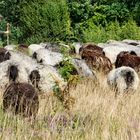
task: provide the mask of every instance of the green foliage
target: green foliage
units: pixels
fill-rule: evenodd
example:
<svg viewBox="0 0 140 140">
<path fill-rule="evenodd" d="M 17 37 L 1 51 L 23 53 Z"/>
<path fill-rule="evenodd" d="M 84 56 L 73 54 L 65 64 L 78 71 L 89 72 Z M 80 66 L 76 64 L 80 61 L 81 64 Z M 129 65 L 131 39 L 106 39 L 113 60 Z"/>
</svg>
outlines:
<svg viewBox="0 0 140 140">
<path fill-rule="evenodd" d="M 123 22 L 125 19 L 125 21 L 128 20 L 129 16 L 129 11 L 126 6 L 127 5 L 124 5 L 120 3 L 113 3 L 110 5 L 101 5 L 97 6 L 95 3 L 94 8 L 95 17 L 100 17 L 98 16 L 102 17 L 101 16 L 103 17 L 103 21 L 106 20 L 106 22 L 109 22 L 117 20 L 120 22 Z M 104 23 L 101 22 L 102 19 L 100 18 L 99 24 L 100 22 L 103 26 Z"/>
<path fill-rule="evenodd" d="M 127 38 L 136 40 L 140 40 L 140 27 L 137 26 L 136 22 L 135 22 L 131 20 L 130 21 L 125 23 L 122 27 L 121 30 L 122 28 L 121 35 L 120 33 L 121 38 L 126 39 Z"/>
<path fill-rule="evenodd" d="M 13 26 L 10 22 L 10 38 L 9 39 L 10 43 L 18 43 L 17 40 L 21 37 L 22 33 L 20 29 L 18 28 L 20 27 L 17 27 Z M 0 30 L 2 31 L 6 31 L 7 26 L 7 22 L 4 18 L 0 23 Z M 1 44 L 6 45 L 6 35 L 2 34 L 0 36 Z"/>
<path fill-rule="evenodd" d="M 71 1 L 68 3 L 69 7 L 70 16 L 73 24 L 76 23 L 78 23 L 86 20 L 90 18 L 91 16 L 92 18 L 93 12 L 93 7 L 90 3 L 90 0 L 82 0 L 84 1 L 80 1 L 76 2 L 78 1 L 72 1 L 74 2 Z"/>
<path fill-rule="evenodd" d="M 22 1 L 16 0 L 0 0 L 0 13 L 5 17 L 6 21 L 13 23 L 12 24 L 17 26 L 19 23 L 19 19 L 21 15 L 20 13 L 20 9 L 21 7 Z"/>
<path fill-rule="evenodd" d="M 61 101 L 63 101 L 62 94 L 62 92 L 60 88 L 58 83 L 56 82 L 54 86 L 53 87 L 53 91 L 56 97 L 59 97 L 57 98 Z"/>
<path fill-rule="evenodd" d="M 88 26 L 89 27 L 84 29 L 86 30 L 83 30 L 83 38 L 84 42 L 94 42 L 98 43 L 101 42 L 105 42 L 110 39 L 118 40 L 127 39 L 125 38 L 134 39 L 140 40 L 140 27 L 137 26 L 135 22 L 136 21 L 131 20 L 130 21 L 125 23 L 121 25 L 116 21 L 117 22 L 112 22 L 108 24 L 105 25 L 105 27 L 101 26 L 102 25 L 98 26 L 89 21 L 87 22 Z"/>
<path fill-rule="evenodd" d="M 68 12 L 68 8 L 66 3 L 65 0 L 59 0 L 61 1 L 53 0 L 44 0 L 40 3 L 37 1 L 31 1 L 24 5 L 22 9 L 22 15 L 24 15 L 20 17 L 20 22 L 24 40 L 26 40 L 27 38 L 28 43 L 32 42 L 37 43 L 41 41 L 52 41 L 65 40 L 67 39 L 65 38 L 71 34 L 70 29 L 70 21 Z"/>
<path fill-rule="evenodd" d="M 136 4 L 136 5 L 132 13 L 134 16 L 134 18 L 138 25 L 140 26 L 140 3 Z"/>
<path fill-rule="evenodd" d="M 41 0 L 43 1 L 31 0 L 33 1 L 25 0 L 21 1 L 17 0 L 0 0 L 0 12 L 3 16 L 5 21 L 9 22 L 11 25 L 11 31 L 12 33 L 10 37 L 11 42 L 25 43 L 29 44 L 33 43 L 37 43 L 49 41 L 81 41 L 94 40 L 102 42 L 106 40 L 111 38 L 120 39 L 129 36 L 136 32 L 134 28 L 138 28 L 133 26 L 137 24 L 131 24 L 128 19 L 132 18 L 140 26 L 140 15 L 139 17 L 140 9 L 140 4 L 139 0 L 109 0 L 111 1 L 105 0 L 79 0 L 81 1 L 73 0 Z M 133 27 L 132 33 L 128 35 L 123 34 L 121 30 L 126 30 L 123 32 L 126 33 L 130 31 L 126 31 L 128 26 L 123 26 L 128 23 Z M 5 28 L 5 23 L 0 23 L 1 29 Z M 93 32 L 93 29 L 98 32 L 96 33 Z M 6 37 L 2 37 L 4 42 L 5 38 Z M 106 35 L 104 32 L 107 30 Z M 112 28 L 113 31 L 112 32 L 110 28 Z M 114 36 L 113 32 L 115 32 Z"/>
<path fill-rule="evenodd" d="M 58 66 L 59 72 L 61 75 L 65 80 L 69 80 L 69 79 L 72 74 L 76 74 L 76 71 L 74 67 L 71 63 L 69 59 L 67 60 L 63 60 Z"/>
</svg>

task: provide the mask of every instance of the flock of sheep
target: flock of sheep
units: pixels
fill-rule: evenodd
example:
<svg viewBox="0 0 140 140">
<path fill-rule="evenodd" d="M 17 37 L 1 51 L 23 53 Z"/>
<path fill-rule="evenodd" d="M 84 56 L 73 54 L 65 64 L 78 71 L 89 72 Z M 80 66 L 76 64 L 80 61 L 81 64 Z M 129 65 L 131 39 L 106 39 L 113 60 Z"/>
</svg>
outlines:
<svg viewBox="0 0 140 140">
<path fill-rule="evenodd" d="M 15 114 L 22 114 L 25 116 L 36 116 L 39 107 L 39 103 L 38 92 L 47 94 L 48 93 L 53 92 L 53 88 L 57 82 L 62 92 L 67 85 L 67 81 L 64 80 L 58 71 L 57 66 L 63 61 L 68 59 L 61 53 L 60 45 L 70 51 L 68 53 L 75 53 L 75 55 L 69 55 L 69 61 L 74 67 L 77 72 L 73 74 L 77 74 L 83 77 L 89 77 L 94 80 L 98 80 L 96 73 L 100 72 L 104 74 L 107 78 L 107 82 L 109 86 L 113 89 L 115 89 L 117 93 L 124 93 L 130 90 L 137 90 L 139 85 L 140 59 L 140 41 L 129 40 L 117 41 L 111 40 L 105 43 L 100 43 L 96 45 L 92 43 L 80 44 L 82 43 L 73 43 L 74 50 L 67 45 L 60 43 L 50 43 L 32 44 L 29 46 L 24 45 L 20 45 L 17 47 L 27 49 L 29 53 L 29 56 L 17 50 L 14 45 L 5 46 L 5 48 L 0 48 L 0 87 L 3 94 L 3 110 L 6 111 L 12 109 Z M 77 57 L 73 56 L 79 56 Z"/>
</svg>

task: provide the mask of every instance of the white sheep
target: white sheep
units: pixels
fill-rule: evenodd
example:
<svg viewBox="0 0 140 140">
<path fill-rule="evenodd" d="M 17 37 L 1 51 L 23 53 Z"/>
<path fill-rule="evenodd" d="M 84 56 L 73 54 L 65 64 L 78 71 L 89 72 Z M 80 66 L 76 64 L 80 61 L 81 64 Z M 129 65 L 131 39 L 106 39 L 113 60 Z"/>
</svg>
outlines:
<svg viewBox="0 0 140 140">
<path fill-rule="evenodd" d="M 18 51 L 10 51 L 11 56 L 10 59 L 11 60 L 18 63 L 21 63 L 22 67 L 24 67 L 30 74 L 30 70 L 31 71 L 37 67 L 38 65 L 36 61 L 30 57 Z"/>
<path fill-rule="evenodd" d="M 128 90 L 133 89 L 131 90 L 136 90 L 138 87 L 139 83 L 139 79 L 138 75 L 135 71 L 135 70 L 129 67 L 123 66 L 122 67 L 115 69 L 111 71 L 110 72 L 107 77 L 107 82 L 110 87 L 115 88 L 116 88 L 117 91 L 121 93 L 123 93 Z"/>
<path fill-rule="evenodd" d="M 47 65 L 42 65 L 37 63 L 36 60 L 32 59 L 31 57 L 27 56 L 24 54 L 20 52 L 12 51 L 10 51 L 11 55 L 11 56 L 10 60 L 15 62 L 19 64 L 17 65 L 20 65 L 20 69 L 19 67 L 20 71 L 21 69 L 25 69 L 26 73 L 27 74 L 25 74 L 27 78 L 29 83 L 31 83 L 30 79 L 30 75 L 32 71 L 38 71 L 40 78 L 40 80 L 38 86 L 42 93 L 43 92 L 48 92 L 52 91 L 53 87 L 55 84 L 55 80 L 61 81 L 60 82 L 59 84 L 61 89 L 61 86 L 63 89 L 63 87 L 66 83 L 64 81 L 61 77 L 56 70 L 56 69 L 51 66 L 49 66 L 45 63 Z M 51 56 L 51 59 L 53 59 L 53 56 Z"/>
<path fill-rule="evenodd" d="M 140 40 L 135 40 L 125 39 L 121 42 L 123 42 L 127 44 L 134 45 L 135 46 L 140 45 Z"/>
<path fill-rule="evenodd" d="M 31 57 L 33 53 L 38 50 L 44 48 L 44 46 L 42 45 L 36 44 L 32 44 L 28 46 L 28 52 Z"/>
<path fill-rule="evenodd" d="M 9 74 L 9 70 L 10 66 L 16 66 L 18 70 L 18 75 L 16 79 L 17 82 L 28 82 L 28 75 L 26 70 L 22 65 L 22 64 L 16 62 L 11 60 L 6 60 L 8 61 L 5 61 L 1 63 L 0 64 L 0 87 L 1 91 L 5 90 L 5 88 L 9 85 L 10 79 Z"/>
<path fill-rule="evenodd" d="M 128 52 L 132 51 L 136 52 L 137 55 L 140 56 L 140 48 L 136 46 L 128 45 L 124 43 L 120 44 L 122 45 L 117 44 L 119 45 L 115 45 L 109 46 L 104 48 L 103 51 L 105 54 L 105 56 L 109 58 L 112 64 L 114 64 L 116 60 L 118 54 L 123 51 L 130 51 Z"/>
<path fill-rule="evenodd" d="M 12 51 L 10 50 L 14 50 L 18 47 L 15 45 L 6 45 L 4 48 L 7 50 Z"/>
<path fill-rule="evenodd" d="M 33 59 L 34 57 L 37 61 L 37 62 L 41 63 L 45 65 L 49 65 L 54 66 L 63 60 L 63 55 L 62 54 L 57 52 L 53 52 L 47 49 L 40 49 L 36 51 L 35 51 L 33 55 Z"/>
<path fill-rule="evenodd" d="M 71 61 L 72 65 L 73 64 L 77 71 L 79 75 L 85 77 L 89 77 L 95 80 L 96 78 L 96 74 L 95 76 L 94 72 L 92 72 L 85 62 L 84 60 L 77 58 L 72 58 Z"/>
<path fill-rule="evenodd" d="M 82 43 L 78 42 L 74 42 L 72 45 L 75 49 L 76 54 L 79 54 L 79 50 L 82 46 Z"/>
<path fill-rule="evenodd" d="M 56 70 L 55 68 L 51 66 L 43 65 L 38 64 L 38 66 L 36 70 L 35 68 L 35 73 L 32 73 L 32 71 L 29 77 L 32 79 L 30 79 L 32 84 L 33 84 L 34 77 L 36 80 L 37 78 L 37 87 L 40 91 L 42 93 L 49 93 L 53 92 L 53 89 L 57 81 L 58 83 L 60 88 L 63 89 L 65 88 L 63 87 L 65 87 L 67 83 L 65 82 L 64 81 L 64 80 Z"/>
</svg>

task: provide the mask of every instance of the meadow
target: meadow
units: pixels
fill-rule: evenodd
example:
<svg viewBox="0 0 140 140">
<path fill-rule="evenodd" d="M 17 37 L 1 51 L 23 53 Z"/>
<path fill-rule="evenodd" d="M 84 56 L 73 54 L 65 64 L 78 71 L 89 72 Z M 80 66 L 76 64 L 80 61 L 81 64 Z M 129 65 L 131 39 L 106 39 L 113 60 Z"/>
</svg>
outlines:
<svg viewBox="0 0 140 140">
<path fill-rule="evenodd" d="M 79 82 L 76 86 L 72 86 L 69 90 L 69 95 L 75 100 L 69 109 L 69 110 L 65 108 L 61 101 L 52 93 L 42 95 L 40 92 L 40 104 L 38 113 L 35 120 L 30 118 L 23 118 L 20 116 L 13 116 L 10 112 L 4 113 L 2 109 L 2 93 L 0 100 L 1 107 L 0 112 L 0 139 L 11 140 L 57 140 L 105 140 L 140 140 L 140 135 L 139 131 L 140 127 L 139 123 L 140 119 L 140 97 L 139 93 L 140 91 L 140 87 L 136 92 L 132 93 L 131 92 L 123 95 L 119 95 L 115 98 L 115 91 L 112 91 L 107 85 L 105 76 L 99 74 L 98 76 L 99 82 L 97 83 L 89 79 L 84 79 Z"/>
</svg>

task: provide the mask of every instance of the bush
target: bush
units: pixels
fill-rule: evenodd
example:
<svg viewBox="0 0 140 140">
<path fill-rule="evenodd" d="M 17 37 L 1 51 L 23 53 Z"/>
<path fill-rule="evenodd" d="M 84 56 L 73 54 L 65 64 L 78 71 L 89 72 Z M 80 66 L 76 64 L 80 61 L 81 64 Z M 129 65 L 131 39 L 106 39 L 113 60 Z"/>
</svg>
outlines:
<svg viewBox="0 0 140 140">
<path fill-rule="evenodd" d="M 124 24 L 121 28 L 121 32 L 120 37 L 123 39 L 129 38 L 128 39 L 140 40 L 140 27 L 138 27 L 135 21 L 132 20 Z"/>
<path fill-rule="evenodd" d="M 140 3 L 137 3 L 134 9 L 132 14 L 133 14 L 135 20 L 140 27 Z"/>
<path fill-rule="evenodd" d="M 76 75 L 77 73 L 76 69 L 74 67 L 71 63 L 70 60 L 64 60 L 57 66 L 59 70 L 59 72 L 61 75 L 65 80 L 69 80 L 70 76 L 72 75 Z"/>
<path fill-rule="evenodd" d="M 130 39 L 135 39 L 140 40 L 140 27 L 138 27 L 135 21 L 131 20 L 129 22 L 125 22 L 122 24 L 120 24 L 120 23 L 116 21 L 117 22 L 112 22 L 108 24 L 104 25 L 106 26 L 104 27 L 100 25 L 96 26 L 93 22 L 89 21 L 86 23 L 88 28 L 84 28 L 83 27 L 82 23 L 80 28 L 83 28 L 82 32 L 82 35 L 80 35 L 84 37 L 81 39 L 85 41 L 83 42 L 93 42 L 97 43 L 101 42 L 105 42 L 110 39 L 118 40 L 127 39 L 125 38 Z"/>
<path fill-rule="evenodd" d="M 24 41 L 28 40 L 26 41 L 29 43 L 38 43 L 42 41 L 51 41 L 66 40 L 67 36 L 68 36 L 71 34 L 70 29 L 70 21 L 69 17 L 68 8 L 65 0 L 59 0 L 61 1 L 53 0 L 42 0 L 41 3 L 37 1 L 31 1 L 24 5 L 22 9 L 22 15 L 20 18 L 20 28 L 22 29 Z"/>
</svg>

